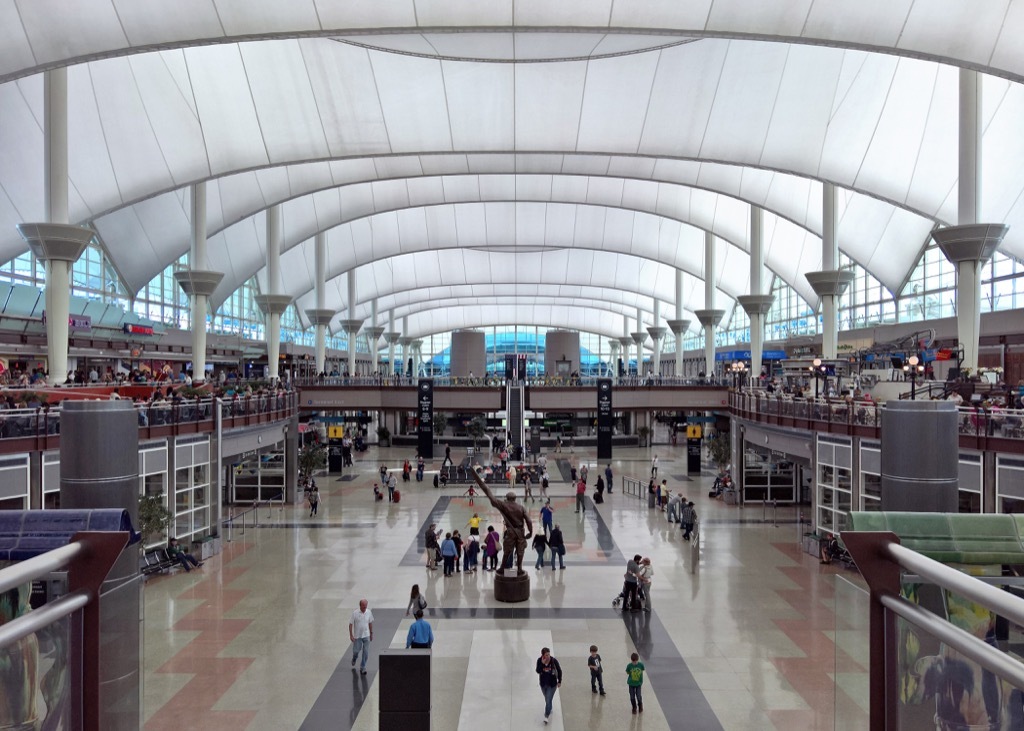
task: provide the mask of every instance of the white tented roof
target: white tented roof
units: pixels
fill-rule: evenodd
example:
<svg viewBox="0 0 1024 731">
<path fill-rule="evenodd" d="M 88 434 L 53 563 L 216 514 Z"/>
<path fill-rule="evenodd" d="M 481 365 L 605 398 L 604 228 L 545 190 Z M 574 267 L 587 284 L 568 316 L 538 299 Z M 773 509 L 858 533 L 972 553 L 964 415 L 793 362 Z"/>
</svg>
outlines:
<svg viewBox="0 0 1024 731">
<path fill-rule="evenodd" d="M 9 2 L 0 11 L 0 165 L 0 261 L 26 250 L 14 225 L 43 219 L 43 82 L 40 70 L 68 62 L 70 218 L 95 226 L 126 286 L 134 292 L 189 249 L 189 185 L 206 180 L 210 267 L 226 273 L 213 305 L 255 274 L 265 286 L 265 208 L 281 203 L 284 234 L 283 291 L 311 307 L 313 236 L 327 231 L 332 292 L 343 292 L 345 272 L 356 266 L 358 306 L 401 295 L 402 288 L 513 287 L 480 296 L 522 299 L 502 302 L 501 312 L 523 314 L 545 308 L 568 318 L 552 325 L 583 328 L 586 315 L 623 319 L 613 308 L 636 308 L 614 296 L 598 314 L 593 297 L 527 289 L 530 284 L 637 292 L 648 318 L 655 296 L 672 311 L 675 267 L 693 277 L 683 307 L 703 308 L 703 230 L 718 236 L 718 306 L 728 309 L 749 283 L 749 206 L 764 207 L 766 265 L 816 305 L 803 273 L 821 268 L 821 182 L 839 187 L 839 247 L 895 292 L 906 279 L 935 225 L 957 222 L 957 126 L 959 65 L 981 70 L 983 124 L 981 220 L 1011 225 L 1001 250 L 1024 259 L 1024 54 L 1014 42 L 1024 22 L 1016 1 L 992 6 L 955 0 L 932 3 L 818 0 L 756 4 L 732 0 L 685 4 L 670 0 L 532 2 L 404 1 L 381 3 L 202 0 L 174 3 L 86 1 L 72 4 Z M 458 312 L 488 313 L 482 299 L 438 292 L 436 298 L 394 299 L 424 327 L 446 329 Z M 474 264 L 457 282 L 445 268 L 463 258 Z"/>
</svg>

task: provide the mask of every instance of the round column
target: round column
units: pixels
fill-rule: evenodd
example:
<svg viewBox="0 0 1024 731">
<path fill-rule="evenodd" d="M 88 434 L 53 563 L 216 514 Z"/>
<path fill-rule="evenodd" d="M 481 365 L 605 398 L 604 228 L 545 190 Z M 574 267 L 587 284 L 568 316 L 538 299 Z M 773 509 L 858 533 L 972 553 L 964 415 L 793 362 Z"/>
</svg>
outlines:
<svg viewBox="0 0 1024 731">
<path fill-rule="evenodd" d="M 70 270 L 95 235 L 91 229 L 63 224 L 39 223 L 24 223 L 17 226 L 18 230 L 36 257 L 45 262 L 48 279 L 45 286 L 47 346 L 49 381 L 54 384 L 62 384 L 67 380 L 70 301 Z"/>
<path fill-rule="evenodd" d="M 277 381 L 279 374 L 280 334 L 280 317 L 291 303 L 292 299 L 289 295 L 269 294 L 265 295 L 258 295 L 254 299 L 267 320 L 267 328 L 266 335 L 267 343 L 269 378 L 273 381 Z"/>
<path fill-rule="evenodd" d="M 676 342 L 676 349 L 674 367 L 674 375 L 678 378 L 682 377 L 683 373 L 682 363 L 684 350 L 683 347 L 684 338 L 690 327 L 692 321 L 679 318 L 668 320 L 667 323 L 675 338 Z M 682 308 L 677 307 L 677 312 Z"/>
<path fill-rule="evenodd" d="M 326 331 L 335 314 L 334 310 L 323 308 L 307 309 L 305 312 L 311 323 L 315 326 L 315 366 L 317 375 L 325 371 L 326 337 Z"/>
<path fill-rule="evenodd" d="M 450 347 L 450 375 L 455 378 L 468 378 L 471 372 L 475 378 L 483 378 L 486 374 L 486 335 L 483 331 L 473 330 L 458 330 L 452 332 Z"/>
<path fill-rule="evenodd" d="M 134 526 L 138 525 L 138 418 L 130 400 L 100 401 L 66 401 L 62 404 L 60 464 L 60 500 L 62 509 L 114 508 L 127 510 Z M 136 546 L 129 546 L 119 557 L 101 587 L 100 653 L 100 689 L 101 729 L 133 731 L 140 727 L 141 641 L 141 583 L 138 569 L 139 555 Z"/>
<path fill-rule="evenodd" d="M 881 509 L 887 511 L 958 512 L 958 477 L 959 447 L 957 421 L 958 411 L 954 403 L 947 401 L 909 401 L 889 400 L 881 410 Z"/>
</svg>

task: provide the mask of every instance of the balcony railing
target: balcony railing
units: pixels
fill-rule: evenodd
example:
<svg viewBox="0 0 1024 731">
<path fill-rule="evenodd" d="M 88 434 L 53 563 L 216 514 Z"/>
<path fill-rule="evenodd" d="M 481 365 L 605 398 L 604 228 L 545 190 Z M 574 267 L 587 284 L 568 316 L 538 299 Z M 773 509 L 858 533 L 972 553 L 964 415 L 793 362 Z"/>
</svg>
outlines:
<svg viewBox="0 0 1024 731">
<path fill-rule="evenodd" d="M 19 678 L 12 672 L 5 673 L 4 694 L 13 698 L 42 696 L 47 705 L 46 727 L 76 728 L 97 731 L 101 728 L 100 687 L 100 588 L 110 569 L 130 538 L 126 532 L 79 532 L 68 544 L 0 569 L 0 594 L 24 588 L 60 569 L 68 570 L 68 593 L 36 609 L 10 618 L 0 617 L 0 654 L 18 660 L 15 664 L 8 663 L 8 670 L 21 670 Z M 39 658 L 42 637 L 46 637 L 57 654 L 53 663 L 63 664 L 70 676 L 63 686 L 48 682 L 42 673 Z M 13 728 L 37 728 L 38 718 L 14 718 Z M 17 709 L 18 704 L 8 704 L 8 710 Z M 15 602 L 14 612 L 18 615 L 19 611 Z"/>
<path fill-rule="evenodd" d="M 291 418 L 297 412 L 298 396 L 294 391 L 218 398 L 186 399 L 164 402 L 134 404 L 140 430 L 140 439 L 184 433 L 196 433 L 214 430 L 218 405 L 225 428 L 240 427 Z M 59 405 L 51 408 L 12 409 L 0 411 L 0 444 L 6 443 L 8 450 L 15 442 L 24 450 L 55 448 L 59 442 L 61 409 Z"/>
<path fill-rule="evenodd" d="M 924 728 L 903 715 L 917 695 L 935 696 L 933 713 L 927 708 L 928 727 L 947 729 L 986 729 L 1009 728 L 1012 716 L 1008 705 L 1001 702 L 1011 688 L 1024 688 L 1024 666 L 1016 656 L 997 648 L 990 626 L 998 626 L 997 616 L 1018 626 L 1024 625 L 1024 599 L 905 547 L 894 533 L 845 531 L 841 536 L 870 589 L 869 640 L 870 729 Z M 947 603 L 957 596 L 957 606 L 969 606 L 969 612 L 948 610 L 949 620 L 906 598 L 903 582 L 935 584 L 943 590 L 943 601 Z M 975 623 L 978 631 L 972 633 L 954 623 L 958 617 L 983 620 Z M 913 635 L 897 623 L 898 617 L 913 629 Z M 925 646 L 934 648 L 935 654 L 923 657 Z"/>
<path fill-rule="evenodd" d="M 419 379 L 402 376 L 387 377 L 383 376 L 327 376 L 329 377 L 297 379 L 292 382 L 296 387 L 327 387 L 331 388 L 354 387 L 370 387 L 379 388 L 416 386 Z M 638 377 L 634 375 L 621 377 L 617 381 L 617 388 L 695 387 L 700 386 L 723 387 L 731 384 L 731 379 L 712 378 Z M 583 376 L 579 377 L 536 377 L 524 379 L 520 384 L 532 388 L 595 388 L 598 380 L 606 377 Z M 506 379 L 495 377 L 464 377 L 436 376 L 430 379 L 436 387 L 493 388 L 498 389 L 506 387 Z"/>
<path fill-rule="evenodd" d="M 827 398 L 809 399 L 794 398 L 755 390 L 730 393 L 730 406 L 736 415 L 757 421 L 812 430 L 845 431 L 866 435 L 880 430 L 882 405 L 872 401 Z M 1024 410 L 995 408 L 979 405 L 958 407 L 958 429 L 960 436 L 982 440 L 991 439 L 1024 440 Z"/>
</svg>

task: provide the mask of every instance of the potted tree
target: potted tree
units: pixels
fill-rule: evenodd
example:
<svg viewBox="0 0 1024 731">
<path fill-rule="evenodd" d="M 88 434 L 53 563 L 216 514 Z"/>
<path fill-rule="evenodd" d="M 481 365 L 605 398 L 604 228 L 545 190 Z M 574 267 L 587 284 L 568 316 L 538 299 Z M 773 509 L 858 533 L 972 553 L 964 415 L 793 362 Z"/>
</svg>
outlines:
<svg viewBox="0 0 1024 731">
<path fill-rule="evenodd" d="M 486 431 L 486 419 L 482 416 L 479 415 L 474 417 L 467 426 L 467 432 L 473 439 L 473 446 L 475 451 L 479 439 L 485 435 Z"/>
<path fill-rule="evenodd" d="M 651 429 L 647 425 L 643 425 L 637 428 L 637 433 L 639 440 L 639 446 L 644 447 L 648 446 L 648 439 L 651 433 Z"/>
<path fill-rule="evenodd" d="M 714 463 L 719 472 L 725 470 L 731 461 L 731 440 L 728 432 L 717 432 L 715 436 L 708 439 L 706 445 L 709 460 Z"/>
<path fill-rule="evenodd" d="M 142 536 L 141 551 L 160 545 L 167 538 L 166 531 L 172 516 L 165 506 L 163 493 L 152 495 L 140 495 L 138 507 L 138 531 Z"/>
<path fill-rule="evenodd" d="M 318 442 L 313 442 L 306 445 L 299 451 L 298 458 L 298 468 L 300 485 L 308 485 L 314 474 L 327 468 L 327 450 L 326 446 Z"/>
<path fill-rule="evenodd" d="M 391 432 L 385 425 L 379 425 L 376 431 L 378 439 L 378 446 L 383 447 L 390 447 Z"/>
<path fill-rule="evenodd" d="M 448 423 L 448 415 L 444 412 L 437 411 L 433 413 L 433 431 L 435 439 L 439 442 L 440 439 L 443 435 Z"/>
</svg>

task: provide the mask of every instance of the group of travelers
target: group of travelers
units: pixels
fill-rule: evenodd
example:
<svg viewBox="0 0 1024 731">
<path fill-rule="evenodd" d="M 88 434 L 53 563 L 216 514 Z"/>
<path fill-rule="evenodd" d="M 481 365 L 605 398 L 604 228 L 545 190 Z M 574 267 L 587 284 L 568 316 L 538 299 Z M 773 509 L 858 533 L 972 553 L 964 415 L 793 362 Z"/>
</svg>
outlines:
<svg viewBox="0 0 1024 731">
<path fill-rule="evenodd" d="M 425 534 L 425 544 L 428 570 L 436 570 L 438 563 L 442 563 L 444 577 L 450 577 L 457 573 L 475 573 L 478 567 L 480 553 L 484 554 L 484 571 L 493 570 L 496 566 L 500 538 L 492 526 L 488 526 L 487 534 L 482 547 L 480 540 L 480 517 L 475 512 L 466 525 L 471 529 L 468 539 L 464 539 L 458 529 L 454 529 L 444 534 L 444 540 L 439 540 L 443 531 L 437 528 L 436 523 L 431 523 Z"/>
<path fill-rule="evenodd" d="M 543 721 L 545 725 L 549 723 L 552 712 L 555 693 L 561 686 L 563 679 L 563 671 L 559 662 L 551 653 L 550 647 L 543 647 L 535 668 L 538 675 L 540 688 L 544 697 L 544 714 Z M 630 654 L 630 661 L 625 668 L 628 690 L 633 714 L 643 713 L 642 687 L 646 668 L 636 652 Z M 603 662 L 597 645 L 591 645 L 586 663 L 590 675 L 592 694 L 606 695 L 603 679 Z"/>
<path fill-rule="evenodd" d="M 549 548 L 551 553 L 550 562 L 552 571 L 556 570 L 556 556 L 561 569 L 565 569 L 564 558 L 566 551 L 563 535 L 559 525 L 553 523 L 554 508 L 550 504 L 548 500 L 541 509 L 541 516 L 542 530 L 534 535 L 531 545 L 538 555 L 535 564 L 535 569 L 544 569 L 545 554 Z"/>
</svg>

